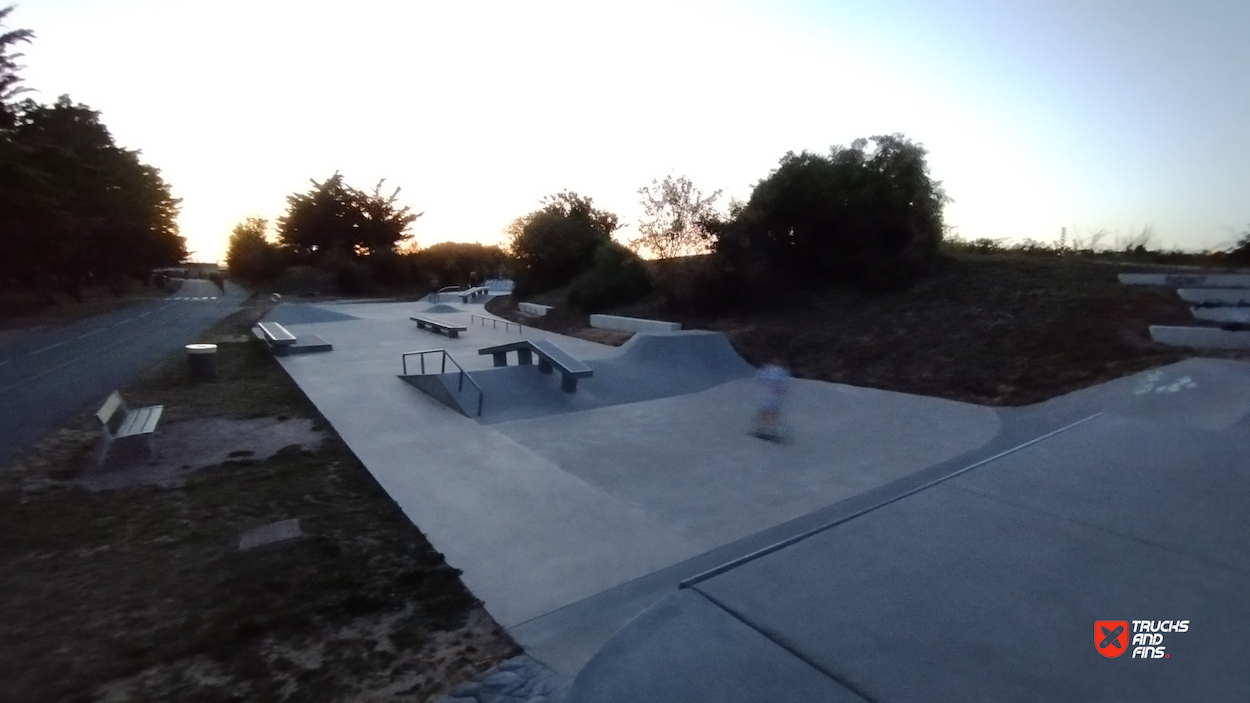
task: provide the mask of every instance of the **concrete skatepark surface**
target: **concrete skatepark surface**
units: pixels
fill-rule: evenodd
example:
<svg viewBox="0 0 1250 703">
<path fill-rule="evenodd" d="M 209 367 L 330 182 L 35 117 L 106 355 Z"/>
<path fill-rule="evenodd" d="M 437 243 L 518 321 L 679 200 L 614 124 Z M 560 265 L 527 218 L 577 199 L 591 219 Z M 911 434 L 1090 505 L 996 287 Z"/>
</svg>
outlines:
<svg viewBox="0 0 1250 703">
<path fill-rule="evenodd" d="M 1024 408 L 998 409 L 814 381 L 795 381 L 787 404 L 795 439 L 785 446 L 761 442 L 746 435 L 759 391 L 745 364 L 724 354 L 719 335 L 679 334 L 663 340 L 639 337 L 619 349 L 527 328 L 518 333 L 469 324 L 481 304 L 442 316 L 470 327 L 458 340 L 420 331 L 407 318 L 425 304 L 279 305 L 272 316 L 297 333 L 323 336 L 335 351 L 279 360 L 371 472 L 530 655 L 576 680 L 566 700 L 1239 700 L 1250 687 L 1239 653 L 1249 650 L 1250 599 L 1244 589 L 1250 567 L 1250 531 L 1240 517 L 1249 483 L 1250 364 L 1194 359 Z M 401 352 L 443 347 L 478 380 L 501 414 L 475 421 L 398 379 Z M 1167 635 L 1168 660 L 1104 659 L 1090 643 L 1094 619 L 1191 620 L 1190 632 Z M 550 338 L 597 371 L 572 394 L 561 394 L 557 375 L 539 375 L 536 366 L 496 369 L 477 349 L 521 338 Z"/>
</svg>

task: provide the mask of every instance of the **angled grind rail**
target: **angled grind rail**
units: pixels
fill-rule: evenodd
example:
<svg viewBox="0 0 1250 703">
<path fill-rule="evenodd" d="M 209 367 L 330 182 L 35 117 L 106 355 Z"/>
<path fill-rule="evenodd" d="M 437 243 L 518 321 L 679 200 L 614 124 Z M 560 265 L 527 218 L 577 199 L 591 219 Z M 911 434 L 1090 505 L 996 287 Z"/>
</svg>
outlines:
<svg viewBox="0 0 1250 703">
<path fill-rule="evenodd" d="M 409 375 L 407 364 L 409 356 L 418 356 L 420 363 L 420 375 L 426 375 L 426 354 L 441 354 L 440 374 L 447 373 L 446 368 L 448 359 L 458 371 L 458 392 L 463 392 L 464 384 L 466 378 L 478 393 L 477 416 L 481 417 L 483 411 L 484 393 L 480 386 L 455 360 L 444 348 L 406 352 L 402 354 L 403 375 Z"/>
</svg>

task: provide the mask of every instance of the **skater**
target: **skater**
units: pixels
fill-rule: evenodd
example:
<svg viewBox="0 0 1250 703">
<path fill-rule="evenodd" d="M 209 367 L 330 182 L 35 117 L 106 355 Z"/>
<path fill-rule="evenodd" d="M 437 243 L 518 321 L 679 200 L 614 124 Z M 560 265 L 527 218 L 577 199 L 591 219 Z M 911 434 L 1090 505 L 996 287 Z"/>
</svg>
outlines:
<svg viewBox="0 0 1250 703">
<path fill-rule="evenodd" d="M 774 360 L 759 369 L 758 376 L 764 386 L 765 396 L 762 404 L 756 414 L 756 425 L 754 435 L 770 441 L 782 441 L 781 405 L 786 392 L 789 375 L 788 371 Z"/>
</svg>

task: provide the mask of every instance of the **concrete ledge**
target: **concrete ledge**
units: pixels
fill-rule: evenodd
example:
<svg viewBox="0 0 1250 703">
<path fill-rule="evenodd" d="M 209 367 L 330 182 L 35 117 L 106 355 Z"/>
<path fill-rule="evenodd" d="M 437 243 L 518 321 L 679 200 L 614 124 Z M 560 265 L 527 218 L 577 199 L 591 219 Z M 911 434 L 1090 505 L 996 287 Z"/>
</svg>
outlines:
<svg viewBox="0 0 1250 703">
<path fill-rule="evenodd" d="M 1182 300 L 1194 303 L 1219 303 L 1229 305 L 1250 304 L 1250 290 L 1234 288 L 1183 288 L 1176 291 Z"/>
<path fill-rule="evenodd" d="M 1196 288 L 1250 288 L 1250 274 L 1162 274 L 1122 273 L 1117 276 L 1121 284 L 1130 285 L 1147 285 Z"/>
<path fill-rule="evenodd" d="M 1195 319 L 1214 322 L 1250 324 L 1250 307 L 1191 307 L 1190 309 Z"/>
<path fill-rule="evenodd" d="M 591 314 L 590 319 L 590 325 L 595 328 L 615 330 L 629 332 L 661 332 L 680 331 L 681 323 L 599 314 Z"/>
<path fill-rule="evenodd" d="M 553 306 L 524 302 L 518 303 L 518 309 L 526 313 L 539 316 L 545 316 L 553 307 Z"/>
<path fill-rule="evenodd" d="M 1229 349 L 1250 349 L 1250 331 L 1231 331 L 1210 327 L 1191 327 L 1150 325 L 1150 335 L 1154 341 L 1172 346 L 1198 348 Z"/>
</svg>

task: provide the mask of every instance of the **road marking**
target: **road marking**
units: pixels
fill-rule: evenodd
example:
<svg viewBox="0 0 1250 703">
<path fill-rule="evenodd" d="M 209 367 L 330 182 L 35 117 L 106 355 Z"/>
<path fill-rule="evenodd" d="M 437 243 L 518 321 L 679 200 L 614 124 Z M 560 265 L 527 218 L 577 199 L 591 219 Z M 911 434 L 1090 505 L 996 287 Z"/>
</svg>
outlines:
<svg viewBox="0 0 1250 703">
<path fill-rule="evenodd" d="M 94 335 L 98 334 L 106 330 L 108 328 L 100 328 L 98 329 L 84 333 L 78 336 L 79 340 L 80 339 Z"/>
<path fill-rule="evenodd" d="M 138 315 L 137 317 L 145 317 L 151 314 L 152 314 L 153 311 L 148 311 Z"/>
<path fill-rule="evenodd" d="M 119 327 L 132 321 L 137 318 L 128 318 L 112 325 L 113 328 Z"/>
<path fill-rule="evenodd" d="M 28 355 L 36 355 L 44 352 L 64 345 L 69 342 L 63 341 L 61 342 L 55 343 L 39 349 L 28 352 Z"/>
</svg>

